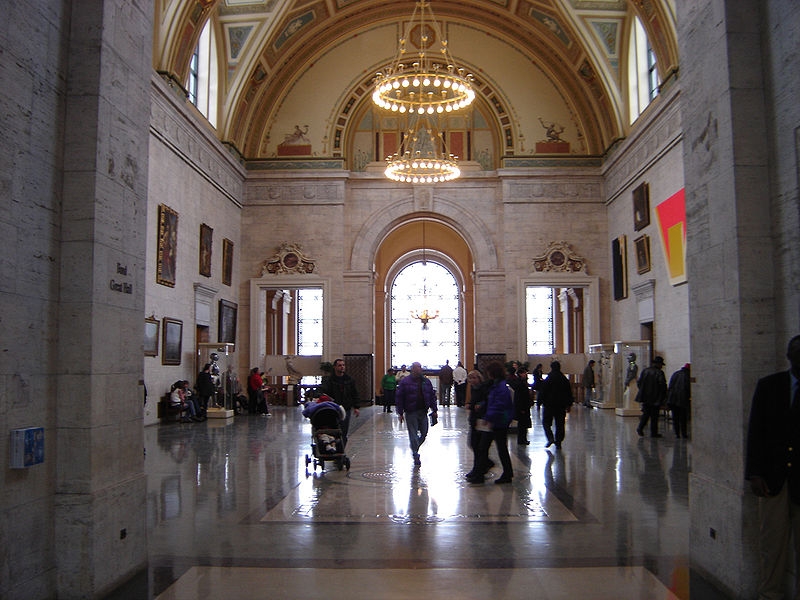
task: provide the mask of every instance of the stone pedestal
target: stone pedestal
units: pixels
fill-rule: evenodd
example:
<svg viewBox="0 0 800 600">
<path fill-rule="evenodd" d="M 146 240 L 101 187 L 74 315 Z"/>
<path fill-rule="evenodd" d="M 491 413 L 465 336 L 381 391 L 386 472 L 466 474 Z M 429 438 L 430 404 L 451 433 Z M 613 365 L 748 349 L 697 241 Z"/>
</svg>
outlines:
<svg viewBox="0 0 800 600">
<path fill-rule="evenodd" d="M 210 419 L 228 419 L 233 418 L 235 413 L 232 409 L 226 409 L 221 407 L 219 408 L 209 408 L 207 411 L 207 417 L 210 421 Z"/>
<path fill-rule="evenodd" d="M 622 400 L 622 405 L 615 409 L 615 413 L 619 416 L 627 417 L 628 416 L 641 416 L 641 407 L 639 403 L 635 402 L 635 398 L 638 392 L 638 386 L 636 381 L 632 381 L 623 393 Z"/>
</svg>

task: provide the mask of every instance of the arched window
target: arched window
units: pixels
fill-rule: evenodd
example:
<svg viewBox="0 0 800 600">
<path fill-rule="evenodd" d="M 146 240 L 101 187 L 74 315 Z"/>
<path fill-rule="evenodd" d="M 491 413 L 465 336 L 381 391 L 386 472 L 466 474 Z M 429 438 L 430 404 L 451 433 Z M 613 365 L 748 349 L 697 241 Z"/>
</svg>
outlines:
<svg viewBox="0 0 800 600">
<path fill-rule="evenodd" d="M 395 366 L 420 362 L 424 368 L 437 369 L 449 359 L 453 363 L 460 354 L 460 338 L 459 289 L 453 273 L 440 264 L 428 260 L 411 263 L 399 272 L 391 287 L 391 364 Z"/>
<path fill-rule="evenodd" d="M 190 61 L 189 75 L 186 84 L 190 102 L 203 114 L 212 126 L 216 127 L 217 119 L 217 102 L 218 80 L 217 55 L 214 31 L 209 20 L 202 31 L 197 45 Z"/>
<path fill-rule="evenodd" d="M 628 57 L 628 87 L 630 123 L 633 123 L 658 94 L 660 83 L 655 54 L 648 41 L 646 33 L 639 19 L 635 17 L 631 33 Z"/>
</svg>

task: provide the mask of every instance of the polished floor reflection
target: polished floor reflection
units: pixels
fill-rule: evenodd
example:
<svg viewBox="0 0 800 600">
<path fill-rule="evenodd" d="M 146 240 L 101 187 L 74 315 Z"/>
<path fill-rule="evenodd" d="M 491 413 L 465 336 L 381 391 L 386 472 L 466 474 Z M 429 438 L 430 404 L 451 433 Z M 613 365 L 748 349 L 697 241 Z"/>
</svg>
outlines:
<svg viewBox="0 0 800 600">
<path fill-rule="evenodd" d="M 310 425 L 297 407 L 274 407 L 272 417 L 242 416 L 226 421 L 151 426 L 145 429 L 148 488 L 148 575 L 113 597 L 184 598 L 413 598 L 423 592 L 427 598 L 594 598 L 634 599 L 689 598 L 688 539 L 688 476 L 692 444 L 667 432 L 661 440 L 636 436 L 636 419 L 576 406 L 568 417 L 567 437 L 561 450 L 547 449 L 535 409 L 531 445 L 517 447 L 514 435 L 509 442 L 515 474 L 512 485 L 493 485 L 500 472 L 494 468 L 483 485 L 470 485 L 463 479 L 473 460 L 467 445 L 465 410 L 456 407 L 440 409 L 440 420 L 421 449 L 422 466 L 415 469 L 403 426 L 379 407 L 366 408 L 353 423 L 347 453 L 352 465 L 349 471 L 326 461 L 324 472 L 313 465 Z"/>
</svg>

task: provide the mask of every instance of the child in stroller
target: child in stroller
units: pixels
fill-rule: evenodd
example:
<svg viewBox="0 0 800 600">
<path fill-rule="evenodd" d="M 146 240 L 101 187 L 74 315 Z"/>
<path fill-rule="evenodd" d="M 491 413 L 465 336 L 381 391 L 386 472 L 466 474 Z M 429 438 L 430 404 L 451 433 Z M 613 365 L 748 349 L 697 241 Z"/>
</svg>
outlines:
<svg viewBox="0 0 800 600">
<path fill-rule="evenodd" d="M 344 453 L 344 447 L 341 428 L 341 423 L 345 417 L 345 412 L 343 408 L 332 400 L 329 396 L 323 394 L 314 401 L 307 403 L 302 414 L 310 419 L 312 427 L 312 440 L 311 445 L 315 470 L 317 466 L 321 466 L 324 471 L 325 460 L 333 461 L 339 469 L 350 468 L 350 460 Z M 312 458 L 306 454 L 306 466 L 312 462 Z"/>
</svg>

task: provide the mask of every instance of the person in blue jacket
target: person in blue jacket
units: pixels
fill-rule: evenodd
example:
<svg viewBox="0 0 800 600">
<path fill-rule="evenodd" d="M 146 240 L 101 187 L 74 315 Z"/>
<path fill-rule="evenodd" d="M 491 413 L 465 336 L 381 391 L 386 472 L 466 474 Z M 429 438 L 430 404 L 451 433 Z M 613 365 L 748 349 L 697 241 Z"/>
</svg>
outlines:
<svg viewBox="0 0 800 600">
<path fill-rule="evenodd" d="M 503 470 L 502 475 L 494 482 L 498 484 L 511 483 L 513 476 L 513 470 L 509 454 L 507 441 L 508 429 L 514 415 L 514 407 L 510 391 L 506 383 L 506 369 L 500 361 L 493 361 L 486 366 L 486 372 L 489 382 L 485 412 L 476 428 L 486 430 L 480 437 L 478 444 L 478 467 L 467 480 L 471 483 L 484 483 L 484 475 L 488 470 L 489 460 L 488 453 L 490 445 L 494 440 Z"/>
</svg>

